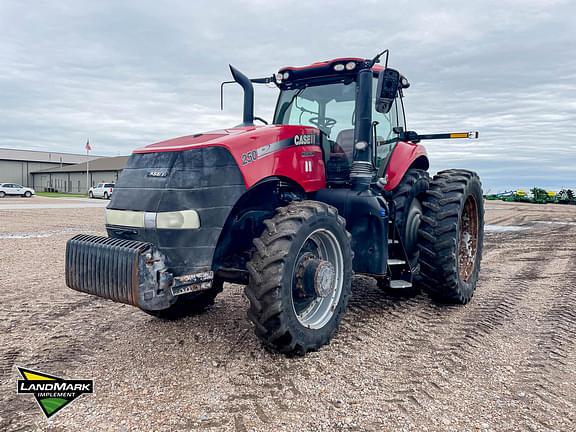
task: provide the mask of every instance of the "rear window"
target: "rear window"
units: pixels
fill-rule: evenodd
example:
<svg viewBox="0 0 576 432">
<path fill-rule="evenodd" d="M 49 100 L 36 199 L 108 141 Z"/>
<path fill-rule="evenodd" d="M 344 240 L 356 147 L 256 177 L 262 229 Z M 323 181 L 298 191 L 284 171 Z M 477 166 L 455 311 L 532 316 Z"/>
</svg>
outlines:
<svg viewBox="0 0 576 432">
<path fill-rule="evenodd" d="M 114 186 L 114 184 L 105 184 L 104 187 L 107 188 L 113 188 Z"/>
</svg>

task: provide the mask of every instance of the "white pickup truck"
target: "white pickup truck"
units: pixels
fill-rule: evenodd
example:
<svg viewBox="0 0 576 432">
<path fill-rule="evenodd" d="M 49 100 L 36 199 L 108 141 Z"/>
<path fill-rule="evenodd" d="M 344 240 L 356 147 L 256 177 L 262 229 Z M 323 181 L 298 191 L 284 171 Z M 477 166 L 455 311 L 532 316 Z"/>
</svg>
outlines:
<svg viewBox="0 0 576 432">
<path fill-rule="evenodd" d="M 30 197 L 35 194 L 34 189 L 30 188 L 24 187 L 18 184 L 8 183 L 0 183 L 0 199 L 8 195 L 13 195 L 17 196 Z"/>
<path fill-rule="evenodd" d="M 114 187 L 114 183 L 99 183 L 99 184 L 89 189 L 89 198 L 100 198 L 109 199 L 112 195 Z"/>
</svg>

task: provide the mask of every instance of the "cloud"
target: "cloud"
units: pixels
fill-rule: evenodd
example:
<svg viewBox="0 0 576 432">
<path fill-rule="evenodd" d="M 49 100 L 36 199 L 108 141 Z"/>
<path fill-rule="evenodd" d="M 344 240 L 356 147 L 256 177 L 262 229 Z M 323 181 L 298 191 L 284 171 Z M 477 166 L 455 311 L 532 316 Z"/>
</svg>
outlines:
<svg viewBox="0 0 576 432">
<path fill-rule="evenodd" d="M 125 154 L 144 144 L 204 130 L 231 126 L 241 122 L 241 89 L 230 85 L 225 91 L 225 111 L 219 111 L 219 83 L 230 78 L 227 66 L 230 62 L 251 76 L 268 76 L 285 65 L 301 65 L 343 56 L 372 56 L 384 48 L 391 48 L 390 64 L 402 71 L 412 82 L 405 99 L 409 127 L 421 132 L 481 130 L 480 141 L 427 142 L 433 168 L 468 167 L 504 186 L 526 176 L 547 177 L 561 183 L 576 183 L 576 131 L 576 59 L 573 54 L 575 3 L 567 1 L 513 0 L 477 2 L 365 1 L 268 2 L 260 0 L 197 2 L 107 1 L 95 2 L 64 0 L 58 2 L 4 1 L 0 4 L 0 96 L 0 146 L 61 151 L 81 151 L 88 136 L 99 154 Z M 278 91 L 264 87 L 256 89 L 256 112 L 270 121 Z"/>
</svg>

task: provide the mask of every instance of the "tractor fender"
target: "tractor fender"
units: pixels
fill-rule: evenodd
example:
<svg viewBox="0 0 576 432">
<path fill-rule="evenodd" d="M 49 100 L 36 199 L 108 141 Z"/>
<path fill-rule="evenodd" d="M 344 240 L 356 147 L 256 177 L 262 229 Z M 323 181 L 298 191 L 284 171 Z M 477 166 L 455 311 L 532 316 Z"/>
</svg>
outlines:
<svg viewBox="0 0 576 432">
<path fill-rule="evenodd" d="M 426 170 L 429 168 L 429 162 L 427 152 L 424 146 L 408 142 L 399 141 L 394 149 L 386 172 L 387 178 L 387 183 L 384 190 L 389 191 L 394 189 L 400 182 L 409 168 L 416 168 Z"/>
<path fill-rule="evenodd" d="M 272 218 L 276 213 L 276 209 L 291 201 L 305 199 L 307 195 L 304 189 L 296 180 L 281 176 L 270 176 L 262 179 L 245 192 L 235 203 L 219 236 L 213 260 L 212 269 L 219 277 L 230 282 L 247 283 L 247 273 L 243 274 L 248 257 L 247 252 L 253 248 L 253 239 L 260 236 L 265 227 L 263 220 Z"/>
</svg>

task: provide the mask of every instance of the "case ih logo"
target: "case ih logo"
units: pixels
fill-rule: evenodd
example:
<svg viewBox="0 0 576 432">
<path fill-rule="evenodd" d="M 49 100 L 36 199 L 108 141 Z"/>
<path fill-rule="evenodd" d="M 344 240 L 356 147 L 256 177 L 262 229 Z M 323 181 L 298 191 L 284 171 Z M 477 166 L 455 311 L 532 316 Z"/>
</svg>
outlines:
<svg viewBox="0 0 576 432">
<path fill-rule="evenodd" d="M 298 146 L 303 145 L 311 145 L 315 144 L 316 139 L 316 135 L 312 134 L 304 134 L 302 135 L 295 135 L 294 138 L 294 144 Z"/>
<path fill-rule="evenodd" d="M 152 171 L 148 171 L 147 176 L 148 177 L 167 177 L 168 173 L 168 171 L 166 170 L 156 170 Z"/>
<path fill-rule="evenodd" d="M 19 372 L 24 379 L 17 381 L 17 394 L 33 394 L 39 406 L 48 419 L 82 394 L 87 393 L 93 393 L 93 380 L 68 380 L 40 372 L 18 367 Z"/>
</svg>

